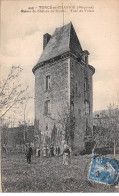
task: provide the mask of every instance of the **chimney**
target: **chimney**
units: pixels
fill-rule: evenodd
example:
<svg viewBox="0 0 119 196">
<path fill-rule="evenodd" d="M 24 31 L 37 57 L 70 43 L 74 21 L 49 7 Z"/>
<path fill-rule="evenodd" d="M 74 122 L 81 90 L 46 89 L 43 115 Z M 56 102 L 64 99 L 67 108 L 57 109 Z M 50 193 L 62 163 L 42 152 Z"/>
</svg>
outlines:
<svg viewBox="0 0 119 196">
<path fill-rule="evenodd" d="M 44 50 L 49 41 L 51 37 L 51 35 L 47 33 L 43 35 L 43 50 Z"/>
</svg>

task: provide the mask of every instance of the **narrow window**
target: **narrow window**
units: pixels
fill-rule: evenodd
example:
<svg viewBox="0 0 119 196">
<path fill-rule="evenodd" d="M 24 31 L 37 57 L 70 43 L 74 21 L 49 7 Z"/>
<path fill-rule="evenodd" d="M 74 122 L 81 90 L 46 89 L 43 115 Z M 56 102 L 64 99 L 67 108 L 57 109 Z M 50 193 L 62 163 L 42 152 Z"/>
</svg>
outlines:
<svg viewBox="0 0 119 196">
<path fill-rule="evenodd" d="M 90 113 L 90 106 L 88 101 L 85 101 L 85 113 L 86 115 Z"/>
<path fill-rule="evenodd" d="M 88 55 L 86 55 L 85 58 L 85 63 L 88 64 Z"/>
<path fill-rule="evenodd" d="M 76 83 L 76 94 L 77 92 L 77 81 Z"/>
<path fill-rule="evenodd" d="M 50 90 L 50 76 L 46 76 L 46 90 Z"/>
<path fill-rule="evenodd" d="M 84 83 L 84 89 L 85 91 L 89 90 L 88 78 L 85 78 Z"/>
<path fill-rule="evenodd" d="M 75 102 L 71 101 L 71 112 L 75 111 L 74 110 L 74 103 Z"/>
<path fill-rule="evenodd" d="M 50 114 L 50 100 L 49 100 L 45 102 L 45 115 Z"/>
<path fill-rule="evenodd" d="M 81 109 L 78 109 L 79 116 L 81 113 Z"/>
<path fill-rule="evenodd" d="M 97 118 L 99 118 L 99 114 L 97 114 Z"/>
<path fill-rule="evenodd" d="M 48 124 L 46 124 L 46 132 L 48 129 Z"/>
</svg>

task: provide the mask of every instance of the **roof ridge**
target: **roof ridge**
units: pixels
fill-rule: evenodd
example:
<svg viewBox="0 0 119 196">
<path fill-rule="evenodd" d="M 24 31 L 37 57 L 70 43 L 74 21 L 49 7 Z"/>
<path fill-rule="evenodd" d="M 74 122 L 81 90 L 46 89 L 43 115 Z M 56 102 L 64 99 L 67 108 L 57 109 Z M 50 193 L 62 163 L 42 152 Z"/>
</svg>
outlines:
<svg viewBox="0 0 119 196">
<path fill-rule="evenodd" d="M 76 32 L 72 23 L 71 22 L 70 36 L 70 50 L 73 51 L 74 51 L 74 52 L 78 57 L 79 55 L 79 53 L 82 52 L 82 48 L 78 37 Z"/>
<path fill-rule="evenodd" d="M 69 24 L 70 24 L 70 25 L 69 38 L 69 51 L 70 49 L 70 44 L 71 32 L 71 27 L 72 23 L 71 20 Z"/>
</svg>

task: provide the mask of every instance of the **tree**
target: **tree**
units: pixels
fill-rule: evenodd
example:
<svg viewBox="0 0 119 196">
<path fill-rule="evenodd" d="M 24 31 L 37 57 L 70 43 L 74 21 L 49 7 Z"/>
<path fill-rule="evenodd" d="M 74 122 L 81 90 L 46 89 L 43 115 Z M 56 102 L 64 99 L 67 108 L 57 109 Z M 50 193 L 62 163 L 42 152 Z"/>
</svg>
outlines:
<svg viewBox="0 0 119 196">
<path fill-rule="evenodd" d="M 7 146 L 9 139 L 9 137 L 7 133 L 8 131 L 8 127 L 6 125 L 2 127 L 1 130 L 1 142 L 2 146 Z"/>
<path fill-rule="evenodd" d="M 112 147 L 113 145 L 114 153 L 114 157 L 116 154 L 116 147 L 118 143 L 119 133 L 119 107 L 118 105 L 110 104 L 107 110 L 101 112 L 98 116 L 96 120 L 97 120 L 97 125 L 94 130 L 94 135 L 93 135 L 95 142 L 95 149 L 98 146 L 103 146 Z"/>
<path fill-rule="evenodd" d="M 56 136 L 60 141 L 62 140 L 67 141 L 65 142 L 69 145 L 71 145 L 71 149 L 73 149 L 74 130 L 75 126 L 75 117 L 68 104 L 67 102 L 65 105 L 65 107 L 60 106 L 59 110 L 57 106 L 57 115 L 53 117 L 51 116 L 48 117 L 54 122 L 54 125 L 51 136 L 52 137 L 51 139 L 55 138 L 56 140 Z M 57 128 L 58 124 L 60 128 L 57 131 Z M 63 103 L 62 105 L 64 105 Z"/>
<path fill-rule="evenodd" d="M 68 105 L 67 103 L 67 106 L 64 108 L 63 109 L 60 115 L 58 112 L 58 118 L 57 123 L 59 123 L 61 125 L 62 129 L 62 133 L 63 139 L 67 142 L 68 146 L 70 142 L 71 148 L 72 150 L 73 148 L 73 144 L 74 134 L 75 122 L 75 118 Z"/>
<path fill-rule="evenodd" d="M 0 118 L 1 122 L 3 122 L 6 115 L 9 111 L 10 110 L 17 104 L 23 104 L 24 100 L 28 98 L 28 92 L 27 94 L 28 86 L 24 88 L 23 89 L 23 84 L 20 82 L 21 80 L 20 76 L 23 69 L 19 66 L 12 66 L 8 75 L 6 78 L 7 79 L 2 80 L 0 84 L 0 107 L 1 113 Z"/>
</svg>

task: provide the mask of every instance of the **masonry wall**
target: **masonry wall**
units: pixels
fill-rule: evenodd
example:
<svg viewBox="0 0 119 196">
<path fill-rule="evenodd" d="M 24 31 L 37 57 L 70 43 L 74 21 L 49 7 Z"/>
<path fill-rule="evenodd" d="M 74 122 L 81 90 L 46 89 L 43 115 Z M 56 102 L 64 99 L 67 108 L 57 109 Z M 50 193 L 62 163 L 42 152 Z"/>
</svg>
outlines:
<svg viewBox="0 0 119 196">
<path fill-rule="evenodd" d="M 89 96 L 90 108 L 89 121 L 89 125 L 91 129 L 91 133 L 93 133 L 93 77 L 92 72 L 89 68 L 88 70 L 88 74 L 89 82 Z"/>
<path fill-rule="evenodd" d="M 83 142 L 85 131 L 85 127 L 84 110 L 84 94 L 83 90 L 84 78 L 84 71 L 82 67 L 77 61 L 72 58 L 71 58 L 70 62 L 71 76 L 71 110 L 74 114 L 75 118 L 75 122 L 74 137 L 74 141 L 73 150 L 76 151 L 80 151 L 84 149 L 84 140 Z"/>
<path fill-rule="evenodd" d="M 42 141 L 37 141 L 42 143 L 42 147 L 45 143 L 45 139 L 44 141 L 45 136 L 51 137 L 51 134 L 54 127 L 57 129 L 57 133 L 59 136 L 57 140 L 57 144 L 61 146 L 64 139 L 64 135 L 63 131 L 64 127 L 63 120 L 64 116 L 66 118 L 67 109 L 69 108 L 71 109 L 71 113 L 75 118 L 74 137 L 72 140 L 73 150 L 80 152 L 85 148 L 85 143 L 87 136 L 91 136 L 93 128 L 93 122 L 92 111 L 93 107 L 92 86 L 92 72 L 88 65 L 82 65 L 76 60 L 72 57 L 64 59 L 61 59 L 52 63 L 46 64 L 39 68 L 35 72 L 35 119 L 38 124 L 38 130 L 40 131 L 35 134 L 39 134 L 40 138 L 42 134 Z M 44 111 L 45 111 L 45 102 L 50 100 L 51 106 L 50 110 L 50 114 L 46 115 Z M 46 76 L 50 75 L 50 90 L 46 90 Z M 85 101 L 88 101 L 90 107 L 89 114 L 85 114 Z M 87 91 L 84 90 L 85 77 L 88 78 L 88 85 L 89 87 Z M 45 129 L 47 125 L 48 129 Z"/>
<path fill-rule="evenodd" d="M 71 76 L 71 111 L 73 111 L 75 117 L 75 121 L 74 140 L 74 151 L 78 151 L 78 152 L 82 151 L 85 147 L 85 139 L 89 133 L 91 135 L 90 131 L 92 132 L 93 125 L 92 122 L 92 73 L 89 68 L 88 66 L 83 66 L 76 60 L 72 58 L 71 58 L 70 62 Z M 86 115 L 85 112 L 85 100 L 87 100 L 89 101 L 90 109 L 89 115 Z M 85 92 L 84 87 L 84 82 L 86 76 L 88 79 L 89 88 L 87 92 Z"/>
<path fill-rule="evenodd" d="M 50 138 L 53 127 L 56 126 L 59 133 L 59 135 L 62 130 L 62 126 L 59 122 L 59 118 L 61 120 L 62 113 L 64 113 L 65 109 L 69 103 L 69 87 L 68 89 L 69 83 L 68 77 L 69 72 L 68 71 L 69 59 L 63 59 L 59 61 L 56 61 L 53 63 L 46 64 L 35 71 L 35 117 L 36 121 L 39 121 L 39 129 L 42 135 L 48 135 Z M 44 110 L 44 105 L 46 100 L 50 100 L 51 106 L 50 111 L 51 111 L 49 115 L 45 115 Z M 46 90 L 46 76 L 48 76 L 49 74 L 51 79 L 50 90 Z M 48 125 L 48 130 L 46 130 L 46 125 Z"/>
</svg>

